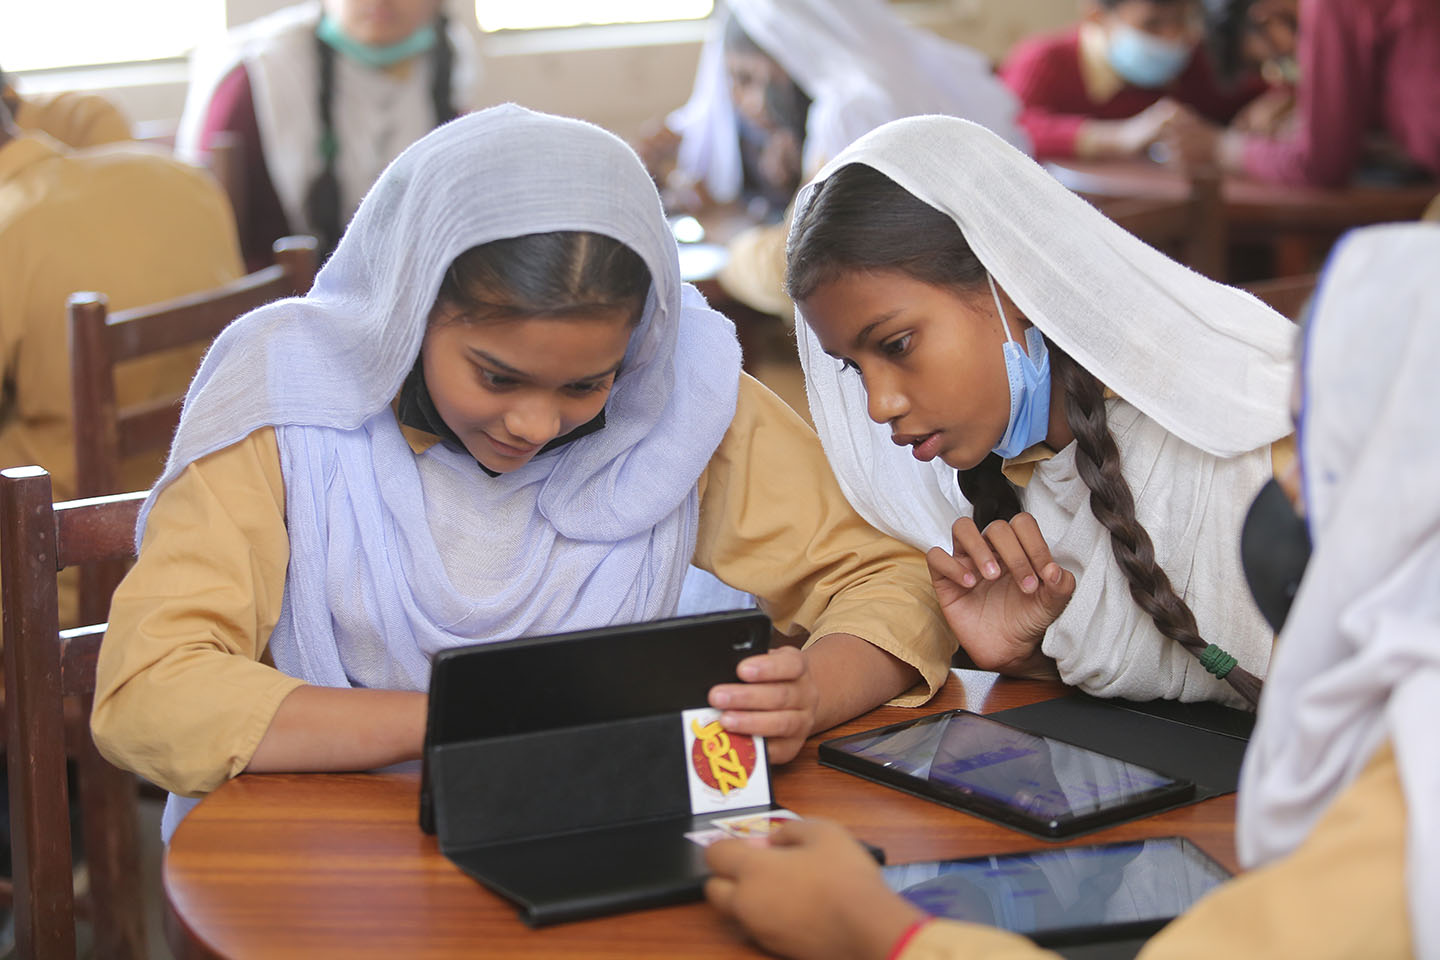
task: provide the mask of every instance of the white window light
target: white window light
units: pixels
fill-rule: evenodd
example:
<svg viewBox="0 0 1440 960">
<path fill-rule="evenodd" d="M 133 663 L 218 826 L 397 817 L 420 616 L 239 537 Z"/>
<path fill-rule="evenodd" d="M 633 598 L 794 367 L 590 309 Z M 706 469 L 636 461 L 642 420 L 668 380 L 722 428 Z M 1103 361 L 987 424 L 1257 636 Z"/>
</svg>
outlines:
<svg viewBox="0 0 1440 960">
<path fill-rule="evenodd" d="M 477 20 L 484 31 L 550 28 L 590 25 L 701 19 L 709 15 L 715 6 L 713 0 L 527 0 L 521 3 L 514 0 L 476 0 L 475 5 Z"/>
<path fill-rule="evenodd" d="M 0 66 L 7 72 L 154 60 L 183 56 L 203 40 L 226 29 L 226 0 L 13 0 L 0 0 Z"/>
</svg>

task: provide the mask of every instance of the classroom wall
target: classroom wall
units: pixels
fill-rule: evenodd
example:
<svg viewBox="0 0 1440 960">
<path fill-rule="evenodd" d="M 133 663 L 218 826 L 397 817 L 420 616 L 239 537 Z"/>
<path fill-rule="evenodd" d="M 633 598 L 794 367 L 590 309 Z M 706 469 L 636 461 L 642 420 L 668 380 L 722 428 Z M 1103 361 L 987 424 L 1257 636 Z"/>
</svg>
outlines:
<svg viewBox="0 0 1440 960">
<path fill-rule="evenodd" d="M 585 28 L 483 36 L 486 95 L 491 102 L 517 101 L 541 110 L 582 117 L 631 138 L 646 121 L 678 106 L 688 94 L 705 29 L 703 22 Z M 1079 0 L 908 0 L 895 4 L 904 15 L 946 37 L 973 46 L 997 61 L 1020 36 L 1061 26 L 1075 19 Z M 22 90 L 88 89 L 103 93 L 119 104 L 136 122 L 174 123 L 184 103 L 186 66 L 179 62 L 52 72 L 18 78 Z M 242 23 L 286 5 L 286 0 L 226 0 L 230 23 Z M 458 22 L 465 0 L 449 0 Z"/>
</svg>

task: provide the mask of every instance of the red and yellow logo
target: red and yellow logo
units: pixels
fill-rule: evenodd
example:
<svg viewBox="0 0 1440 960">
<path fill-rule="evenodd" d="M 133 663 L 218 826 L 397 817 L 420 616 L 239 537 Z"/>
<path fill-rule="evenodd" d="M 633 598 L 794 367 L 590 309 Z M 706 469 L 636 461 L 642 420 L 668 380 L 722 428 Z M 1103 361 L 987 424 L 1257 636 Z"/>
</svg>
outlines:
<svg viewBox="0 0 1440 960">
<path fill-rule="evenodd" d="M 755 769 L 757 758 L 754 738 L 748 735 L 730 736 L 721 726 L 718 719 L 702 726 L 697 719 L 691 719 L 691 729 L 696 738 L 692 750 L 691 761 L 698 778 L 708 786 L 727 796 L 731 790 L 745 789 Z"/>
</svg>

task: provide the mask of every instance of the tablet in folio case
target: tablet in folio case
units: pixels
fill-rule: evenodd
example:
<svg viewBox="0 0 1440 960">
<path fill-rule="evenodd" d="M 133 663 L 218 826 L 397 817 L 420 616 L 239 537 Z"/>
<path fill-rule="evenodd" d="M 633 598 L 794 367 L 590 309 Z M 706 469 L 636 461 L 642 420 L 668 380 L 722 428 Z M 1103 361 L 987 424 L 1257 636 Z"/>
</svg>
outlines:
<svg viewBox="0 0 1440 960">
<path fill-rule="evenodd" d="M 436 655 L 432 670 L 421 801 L 422 827 L 437 834 L 441 852 L 469 875 L 516 904 L 524 921 L 536 926 L 701 898 L 706 872 L 703 848 L 685 835 L 706 829 L 713 819 L 762 812 L 772 807 L 763 739 L 726 735 L 705 700 L 712 685 L 735 680 L 738 662 L 769 648 L 770 620 L 754 610 L 683 618 L 448 650 Z"/>
</svg>

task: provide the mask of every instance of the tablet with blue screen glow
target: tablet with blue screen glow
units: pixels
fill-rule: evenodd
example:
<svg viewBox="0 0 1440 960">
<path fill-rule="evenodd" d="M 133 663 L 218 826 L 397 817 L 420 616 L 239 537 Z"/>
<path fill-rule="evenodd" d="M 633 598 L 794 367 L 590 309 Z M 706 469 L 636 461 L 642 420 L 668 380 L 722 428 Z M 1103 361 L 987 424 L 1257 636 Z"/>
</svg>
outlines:
<svg viewBox="0 0 1440 960">
<path fill-rule="evenodd" d="M 821 743 L 820 762 L 1047 839 L 1063 838 L 1190 800 L 1195 793 L 1195 783 L 1050 737 L 1036 735 L 966 710 L 955 710 Z"/>
<path fill-rule="evenodd" d="M 1166 837 L 1102 845 L 1056 848 L 1018 853 L 884 867 L 887 886 L 931 915 L 999 927 L 1026 936 L 1045 946 L 1118 940 L 1151 935 L 1229 877 L 1228 871 L 1184 838 Z"/>
</svg>

